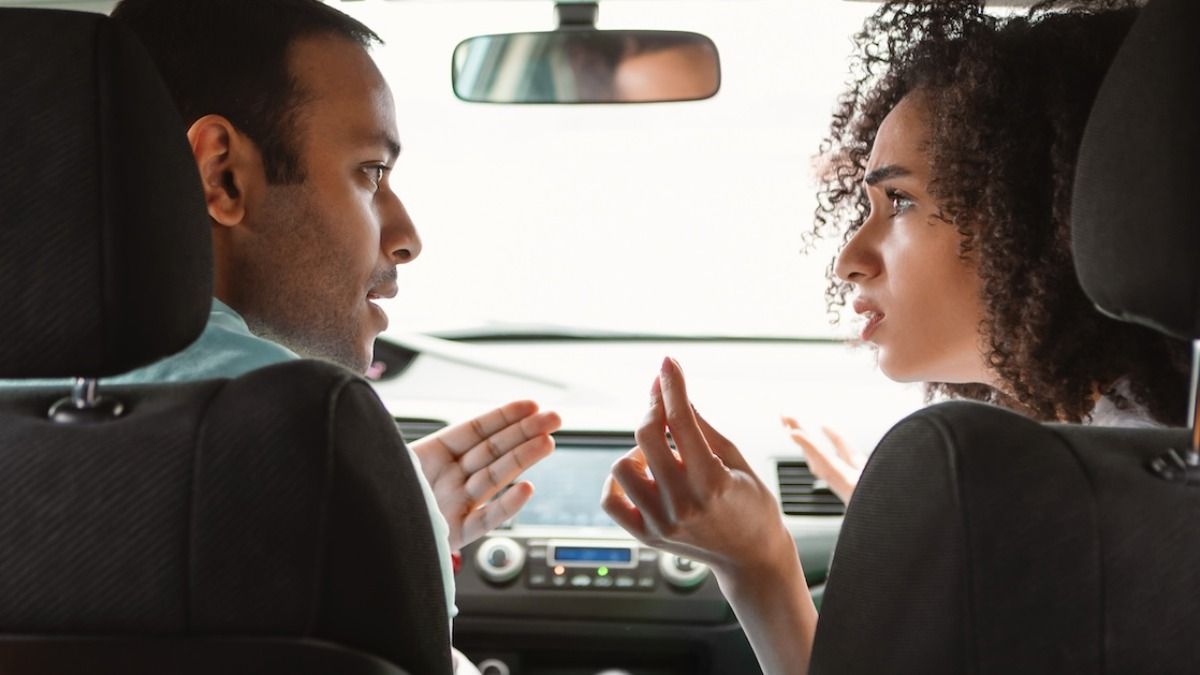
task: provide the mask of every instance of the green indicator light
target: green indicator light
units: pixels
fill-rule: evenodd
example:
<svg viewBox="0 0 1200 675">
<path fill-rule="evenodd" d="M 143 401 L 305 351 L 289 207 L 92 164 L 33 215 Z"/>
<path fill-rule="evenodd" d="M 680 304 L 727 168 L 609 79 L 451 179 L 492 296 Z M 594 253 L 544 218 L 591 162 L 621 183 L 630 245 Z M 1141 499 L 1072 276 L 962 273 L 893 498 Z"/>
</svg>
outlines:
<svg viewBox="0 0 1200 675">
<path fill-rule="evenodd" d="M 602 566 L 597 569 L 598 576 L 602 577 L 607 576 L 609 571 L 607 567 Z"/>
</svg>

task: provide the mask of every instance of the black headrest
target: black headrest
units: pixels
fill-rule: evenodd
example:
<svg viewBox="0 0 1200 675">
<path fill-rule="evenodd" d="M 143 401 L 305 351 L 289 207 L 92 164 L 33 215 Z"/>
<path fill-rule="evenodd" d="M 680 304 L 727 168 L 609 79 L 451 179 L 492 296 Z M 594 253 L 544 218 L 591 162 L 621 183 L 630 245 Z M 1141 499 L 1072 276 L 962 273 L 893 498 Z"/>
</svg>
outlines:
<svg viewBox="0 0 1200 675">
<path fill-rule="evenodd" d="M 1073 244 L 1076 266 L 1083 288 L 1102 311 L 1186 339 L 1200 338 L 1200 212 L 1195 203 L 1200 189 L 1200 112 L 1196 90 L 1200 83 L 1200 3 L 1195 0 L 1152 0 L 1141 12 L 1110 69 L 1092 110 L 1080 152 L 1072 205 Z"/>
<path fill-rule="evenodd" d="M 149 56 L 129 31 L 101 14 L 0 7 L 0 378 L 98 376 L 124 372 L 185 348 L 203 331 L 211 301 L 211 233 L 198 175 L 180 117 Z"/>
</svg>

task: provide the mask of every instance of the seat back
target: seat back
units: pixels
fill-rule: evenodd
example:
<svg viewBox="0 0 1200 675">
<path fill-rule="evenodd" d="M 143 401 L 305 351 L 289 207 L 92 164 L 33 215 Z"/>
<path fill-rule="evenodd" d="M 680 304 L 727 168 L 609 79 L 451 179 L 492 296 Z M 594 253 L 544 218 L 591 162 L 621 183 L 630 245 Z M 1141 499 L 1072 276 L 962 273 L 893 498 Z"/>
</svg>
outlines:
<svg viewBox="0 0 1200 675">
<path fill-rule="evenodd" d="M 846 515 L 829 575 L 814 647 L 813 673 L 921 672 L 925 673 L 1194 672 L 1200 661 L 1200 644 L 1189 633 L 1200 617 L 1200 485 L 1165 480 L 1151 466 L 1169 449 L 1183 450 L 1193 442 L 1191 429 L 1120 429 L 1036 423 L 1017 414 L 983 404 L 952 402 L 921 409 L 890 430 L 870 459 Z M 1200 21 L 1200 5 L 1192 0 L 1152 0 L 1140 14 L 1110 70 L 1091 113 L 1078 165 L 1072 220 L 1074 256 L 1084 288 L 1104 311 L 1192 341 L 1200 337 L 1200 285 L 1195 256 L 1200 244 L 1200 224 L 1187 198 L 1198 176 L 1195 81 L 1200 80 L 1200 46 L 1192 33 Z"/>
<path fill-rule="evenodd" d="M 51 386 L 0 387 L 0 663 L 4 672 L 129 672 L 132 665 L 171 673 L 187 653 L 223 672 L 245 672 L 246 663 L 264 664 L 262 672 L 287 672 L 320 641 L 330 673 L 382 673 L 380 664 L 413 673 L 449 673 L 449 623 L 432 528 L 415 467 L 391 418 L 365 380 L 333 364 L 295 360 L 235 378 L 173 385 L 101 387 L 100 395 L 116 403 L 100 415 L 53 417 L 47 413 L 68 391 Z M 211 297 L 210 226 L 181 121 L 149 58 L 131 34 L 101 14 L 0 8 L 0 141 L 0 295 L 7 320 L 0 325 L 0 377 L 102 377 L 144 365 L 191 344 L 206 323 Z M 85 656 L 76 662 L 47 660 L 57 644 Z M 245 661 L 227 640 L 243 647 L 260 643 L 262 659 Z M 121 658 L 113 644 L 136 651 Z"/>
</svg>

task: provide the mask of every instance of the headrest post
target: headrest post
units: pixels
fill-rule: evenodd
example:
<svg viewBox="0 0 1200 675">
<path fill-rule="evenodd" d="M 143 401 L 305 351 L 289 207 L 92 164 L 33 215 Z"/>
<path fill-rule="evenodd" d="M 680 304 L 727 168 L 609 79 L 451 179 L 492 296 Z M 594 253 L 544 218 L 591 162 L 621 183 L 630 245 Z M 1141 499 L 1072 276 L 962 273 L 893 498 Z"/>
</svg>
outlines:
<svg viewBox="0 0 1200 675">
<path fill-rule="evenodd" d="M 75 406 L 80 409 L 95 407 L 98 380 L 79 377 L 75 379 L 72 396 Z"/>
<path fill-rule="evenodd" d="M 1191 439 L 1190 446 L 1181 452 L 1171 449 L 1149 461 L 1147 468 L 1158 477 L 1171 482 L 1181 482 L 1187 485 L 1200 486 L 1200 427 L 1197 423 L 1200 419 L 1200 340 L 1193 340 L 1193 359 L 1191 373 L 1191 386 L 1188 423 L 1191 431 Z"/>
<path fill-rule="evenodd" d="M 126 412 L 124 406 L 120 401 L 110 398 L 105 398 L 98 395 L 98 380 L 94 378 L 84 378 L 80 377 L 75 379 L 71 396 L 56 401 L 48 412 L 48 417 L 56 423 L 65 424 L 89 424 L 110 421 L 118 418 Z"/>
<path fill-rule="evenodd" d="M 1191 372 L 1191 388 L 1189 408 L 1189 426 L 1192 432 L 1192 455 L 1200 459 L 1200 425 L 1197 424 L 1200 419 L 1200 340 L 1193 340 L 1193 358 Z"/>
</svg>

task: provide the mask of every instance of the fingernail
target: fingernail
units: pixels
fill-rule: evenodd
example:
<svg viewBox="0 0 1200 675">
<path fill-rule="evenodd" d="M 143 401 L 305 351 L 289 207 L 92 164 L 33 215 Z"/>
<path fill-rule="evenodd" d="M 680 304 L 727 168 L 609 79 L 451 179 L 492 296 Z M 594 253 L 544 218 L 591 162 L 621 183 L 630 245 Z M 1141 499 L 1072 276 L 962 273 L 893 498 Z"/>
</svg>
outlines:
<svg viewBox="0 0 1200 675">
<path fill-rule="evenodd" d="M 672 366 L 673 360 L 669 356 L 664 358 L 660 367 L 660 373 L 664 376 L 668 374 Z"/>
</svg>

